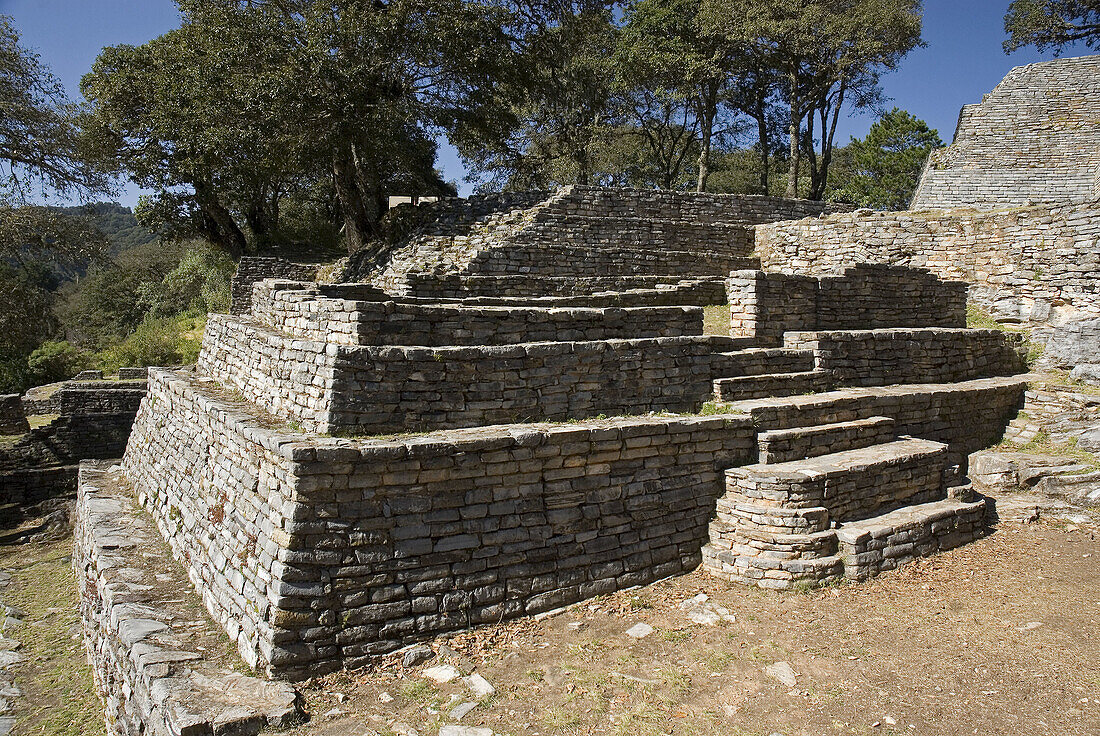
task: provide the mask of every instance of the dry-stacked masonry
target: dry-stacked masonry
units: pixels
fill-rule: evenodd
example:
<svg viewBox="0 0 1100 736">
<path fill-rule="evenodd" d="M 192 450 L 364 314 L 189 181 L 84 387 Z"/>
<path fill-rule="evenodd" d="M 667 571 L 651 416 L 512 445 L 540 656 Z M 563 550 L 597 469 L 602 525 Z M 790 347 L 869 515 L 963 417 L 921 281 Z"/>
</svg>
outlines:
<svg viewBox="0 0 1100 736">
<path fill-rule="evenodd" d="M 981 103 L 962 107 L 952 146 L 933 153 L 913 200 L 912 209 L 963 207 L 1007 207 L 1041 203 L 1078 203 L 1096 199 L 1100 191 L 1100 83 L 1100 55 L 1053 60 L 1014 68 Z"/>
<path fill-rule="evenodd" d="M 699 307 L 558 307 L 541 303 L 435 303 L 388 295 L 366 285 L 323 286 L 274 280 L 256 283 L 250 315 L 211 318 L 196 371 L 154 371 L 122 468 L 200 592 L 206 607 L 230 635 L 249 664 L 276 676 L 298 676 L 363 664 L 371 657 L 435 633 L 534 612 L 694 568 L 727 537 L 707 525 L 727 522 L 729 473 L 753 473 L 758 463 L 842 446 L 828 420 L 781 425 L 759 421 L 759 409 L 736 405 L 713 416 L 685 416 L 707 403 L 787 395 L 776 407 L 799 406 L 803 391 L 915 381 L 962 382 L 818 394 L 851 406 L 849 423 L 873 419 L 890 425 L 846 440 L 851 452 L 890 453 L 882 473 L 819 479 L 800 492 L 804 507 L 817 495 L 825 510 L 783 516 L 826 557 L 838 557 L 830 522 L 940 497 L 965 452 L 983 445 L 1012 417 L 1024 384 L 1007 376 L 1021 369 L 1018 346 L 992 332 L 930 327 L 890 327 L 893 320 L 911 326 L 915 314 L 959 315 L 959 288 L 918 271 L 869 268 L 815 284 L 815 304 L 824 305 L 818 320 L 801 322 L 797 347 L 768 348 L 748 338 L 704 336 Z M 834 329 L 869 315 L 884 329 L 854 332 Z M 822 577 L 846 572 L 839 559 L 814 564 Z M 363 434 L 424 431 L 416 436 L 368 437 Z M 914 299 L 915 312 L 899 308 L 898 297 Z M 802 576 L 767 578 L 793 584 Z M 801 427 L 785 437 L 766 433 Z"/>
</svg>

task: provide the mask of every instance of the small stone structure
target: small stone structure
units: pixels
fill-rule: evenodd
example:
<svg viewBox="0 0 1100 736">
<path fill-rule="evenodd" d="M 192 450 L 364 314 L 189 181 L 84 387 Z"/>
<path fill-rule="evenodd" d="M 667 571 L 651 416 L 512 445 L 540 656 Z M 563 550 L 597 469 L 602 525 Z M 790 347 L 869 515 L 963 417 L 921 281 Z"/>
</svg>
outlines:
<svg viewBox="0 0 1100 736">
<path fill-rule="evenodd" d="M 856 263 L 875 263 L 925 268 L 941 278 L 968 282 L 971 300 L 1003 320 L 1058 326 L 1076 320 L 1100 317 L 1100 205 L 1080 204 L 1054 208 L 1035 207 L 986 212 L 951 210 L 946 211 L 837 214 L 823 218 L 760 225 L 756 232 L 756 254 L 765 270 L 796 274 L 833 274 Z"/>
<path fill-rule="evenodd" d="M 29 415 L 49 415 L 49 421 L 31 430 L 23 419 L 23 430 L 14 442 L 0 446 L 0 506 L 13 505 L 16 509 L 56 497 L 71 497 L 76 491 L 78 463 L 82 460 L 118 457 L 125 449 L 134 417 L 145 394 L 145 381 L 75 380 L 29 392 L 33 398 L 22 397 L 19 403 L 29 408 Z"/>
<path fill-rule="evenodd" d="M 0 395 L 0 435 L 21 434 L 29 430 L 20 395 L 15 393 L 8 395 Z"/>
<path fill-rule="evenodd" d="M 1100 55 L 1058 59 L 1014 68 L 980 104 L 963 106 L 951 147 L 934 152 L 925 170 L 910 207 L 916 210 L 961 207 L 1002 208 L 1043 203 L 1060 204 L 1096 201 L 1100 192 Z"/>
<path fill-rule="evenodd" d="M 281 258 L 248 256 L 241 259 L 231 284 L 231 296 L 230 313 L 235 315 L 247 313 L 251 307 L 252 287 L 254 283 L 266 279 L 312 280 L 316 278 L 318 266 L 314 265 L 295 263 Z"/>
<path fill-rule="evenodd" d="M 862 264 L 833 277 L 813 277 L 761 271 L 741 271 L 731 273 L 727 288 L 730 300 L 731 336 L 752 338 L 763 344 L 782 345 L 784 333 L 838 330 L 866 330 L 882 328 L 911 327 L 965 328 L 967 287 L 963 282 L 943 282 L 926 271 L 867 264 Z"/>
</svg>

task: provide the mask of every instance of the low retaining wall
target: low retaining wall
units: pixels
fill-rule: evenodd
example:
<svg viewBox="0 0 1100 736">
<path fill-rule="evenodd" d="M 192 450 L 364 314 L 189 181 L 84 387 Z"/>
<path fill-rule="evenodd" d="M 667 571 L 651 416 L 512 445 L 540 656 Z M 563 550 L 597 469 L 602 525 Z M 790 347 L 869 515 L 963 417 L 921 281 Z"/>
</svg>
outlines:
<svg viewBox="0 0 1100 736">
<path fill-rule="evenodd" d="M 725 405 L 724 409 L 749 415 L 759 430 L 792 428 L 886 416 L 894 419 L 895 433 L 948 444 L 952 462 L 965 471 L 967 457 L 978 450 L 996 444 L 1002 437 L 1005 428 L 1023 406 L 1027 382 L 1023 376 L 985 378 L 952 384 L 918 384 L 848 389 L 810 395 L 740 401 Z"/>
<path fill-rule="evenodd" d="M 546 308 L 526 306 L 473 306 L 461 304 L 411 304 L 398 301 L 351 301 L 323 297 L 322 290 L 307 288 L 280 288 L 285 282 L 263 282 L 254 289 L 252 317 L 273 328 L 297 337 L 343 345 L 463 346 L 502 345 L 524 343 L 691 336 L 701 335 L 703 331 L 703 310 L 697 307 L 586 308 Z"/>
<path fill-rule="evenodd" d="M 949 383 L 995 376 L 1007 376 L 1027 372 L 1022 336 L 994 330 L 899 329 L 832 332 L 788 332 L 785 336 L 785 348 L 815 351 L 816 369 L 832 371 L 837 386 L 875 386 L 912 383 Z"/>
<path fill-rule="evenodd" d="M 821 277 L 752 271 L 733 272 L 727 282 L 731 319 L 731 336 L 754 338 L 767 345 L 780 345 L 785 332 L 795 332 L 937 327 L 944 328 L 962 328 L 966 326 L 966 285 L 960 282 L 942 281 L 925 270 L 860 263 L 837 276 Z"/>
<path fill-rule="evenodd" d="M 14 443 L 0 448 L 0 504 L 33 504 L 52 497 L 72 495 L 76 488 L 75 465 L 84 459 L 118 458 L 124 452 L 134 417 L 146 389 L 146 382 L 95 382 L 88 384 L 68 384 L 50 397 L 51 407 L 61 414 L 48 424 L 28 431 Z"/>
<path fill-rule="evenodd" d="M 856 263 L 881 263 L 925 268 L 943 278 L 969 282 L 971 299 L 1001 318 L 1060 324 L 1073 320 L 1100 316 L 1100 204 L 1084 204 L 1075 206 L 1022 208 L 989 212 L 964 210 L 839 214 L 823 218 L 765 224 L 756 227 L 756 253 L 766 270 L 805 274 L 831 273 Z"/>
<path fill-rule="evenodd" d="M 191 375 L 156 371 L 123 465 L 179 559 L 184 559 L 209 611 L 225 626 L 248 662 L 272 674 L 294 676 L 366 664 L 375 655 L 436 633 L 540 611 L 692 569 L 698 564 L 716 499 L 723 492 L 721 469 L 747 462 L 754 452 L 754 431 L 747 417 L 644 418 L 459 430 L 400 440 L 355 442 L 304 437 L 265 429 L 244 403 L 220 397 Z"/>
<path fill-rule="evenodd" d="M 198 372 L 242 392 L 245 397 L 279 417 L 298 422 L 309 430 L 368 433 L 420 431 L 523 421 L 564 420 L 605 414 L 609 415 L 695 411 L 711 396 L 717 351 L 735 344 L 727 337 L 696 337 L 545 343 L 467 347 L 350 347 L 292 338 L 237 318 L 212 316 L 208 322 Z"/>
<path fill-rule="evenodd" d="M 318 269 L 316 265 L 294 263 L 285 259 L 268 257 L 242 257 L 231 283 L 231 293 L 230 314 L 245 314 L 250 310 L 253 284 L 264 279 L 283 279 L 295 281 L 310 281 L 315 279 Z"/>
<path fill-rule="evenodd" d="M 604 292 L 621 292 L 641 289 L 658 290 L 656 297 L 674 298 L 678 301 L 647 302 L 637 306 L 657 306 L 673 304 L 697 306 L 706 306 L 725 303 L 725 288 L 720 279 L 682 282 L 674 278 L 654 276 L 614 277 L 590 277 L 586 278 L 571 276 L 543 277 L 519 275 L 505 276 L 470 276 L 459 274 L 446 274 L 442 275 L 412 272 L 406 275 L 407 292 L 409 296 L 428 298 L 515 297 L 583 297 Z M 747 268 L 759 263 L 747 263 L 751 259 L 743 259 L 746 263 L 736 262 L 734 267 Z"/>
<path fill-rule="evenodd" d="M 287 684 L 262 680 L 232 671 L 234 656 L 224 650 L 224 634 L 208 620 L 197 600 L 178 594 L 189 586 L 187 577 L 171 558 L 152 521 L 134 503 L 123 479 L 103 466 L 86 465 L 81 470 L 80 491 L 75 512 L 73 561 L 79 589 L 86 647 L 111 733 L 121 736 L 220 734 L 226 736 L 252 736 L 266 727 L 290 726 L 304 719 L 297 693 Z"/>
</svg>

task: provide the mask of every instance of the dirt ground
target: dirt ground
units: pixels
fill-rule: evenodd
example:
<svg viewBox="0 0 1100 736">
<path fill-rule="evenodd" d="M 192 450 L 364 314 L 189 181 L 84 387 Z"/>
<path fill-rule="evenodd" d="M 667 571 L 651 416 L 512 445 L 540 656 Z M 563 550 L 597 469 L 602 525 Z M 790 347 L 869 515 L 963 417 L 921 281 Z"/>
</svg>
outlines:
<svg viewBox="0 0 1100 736">
<path fill-rule="evenodd" d="M 495 735 L 598 734 L 785 734 L 1100 734 L 1100 538 L 1095 522 L 1071 523 L 1043 519 L 1032 524 L 1007 519 L 989 538 L 870 581 L 799 593 L 768 593 L 722 583 L 701 572 L 583 603 L 548 619 L 509 622 L 428 642 L 441 655 L 407 670 L 395 656 L 372 671 L 338 674 L 302 684 L 313 720 L 297 730 L 300 736 L 436 735 L 445 724 L 491 729 Z M 13 673 L 25 695 L 14 702 L 18 734 L 103 734 L 102 715 L 76 635 L 76 593 L 68 567 L 69 539 L 35 544 L 17 543 L 10 533 L 0 541 L 0 566 L 14 576 L 4 601 L 23 609 L 26 623 L 18 635 L 26 660 Z M 479 698 L 461 678 L 441 685 L 424 676 L 425 669 L 445 663 L 483 676 L 497 691 Z M 692 622 L 680 604 L 702 593 L 709 597 L 702 608 L 727 613 L 734 619 L 709 626 Z M 793 687 L 768 674 L 765 668 L 785 661 L 795 673 Z M 624 633 L 640 622 L 654 629 L 638 640 Z M 463 703 L 474 705 L 459 721 L 450 713 Z"/>
<path fill-rule="evenodd" d="M 10 583 L 0 591 L 0 602 L 16 611 L 20 621 L 5 618 L 3 635 L 18 642 L 17 652 L 23 659 L 7 673 L 0 673 L 0 680 L 13 680 L 21 695 L 10 700 L 11 714 L 17 719 L 14 733 L 20 736 L 99 736 L 106 733 L 103 707 L 96 694 L 91 671 L 84 654 L 75 576 L 71 566 L 72 538 L 43 528 L 44 518 L 10 520 L 0 525 L 0 569 L 11 575 Z M 45 531 L 50 541 L 30 543 L 25 541 L 26 535 Z"/>
<path fill-rule="evenodd" d="M 337 736 L 371 734 L 436 734 L 457 704 L 478 700 L 462 679 L 439 685 L 422 675 L 424 669 L 448 660 L 464 673 L 474 669 L 497 689 L 460 720 L 462 726 L 490 728 L 494 734 L 785 734 L 1100 734 L 1100 540 L 1093 524 L 1007 521 L 986 539 L 862 584 L 850 584 L 804 593 L 773 593 L 730 586 L 700 572 L 585 603 L 544 621 L 520 621 L 435 641 L 456 653 L 406 670 L 395 660 L 373 672 L 329 676 L 304 688 L 314 718 L 302 732 Z M 710 596 L 707 605 L 727 608 L 735 620 L 712 626 L 693 624 L 679 605 L 700 593 Z M 797 675 L 793 687 L 764 672 L 777 662 L 787 662 Z M 651 625 L 654 632 L 638 640 L 624 633 L 638 622 Z"/>
</svg>

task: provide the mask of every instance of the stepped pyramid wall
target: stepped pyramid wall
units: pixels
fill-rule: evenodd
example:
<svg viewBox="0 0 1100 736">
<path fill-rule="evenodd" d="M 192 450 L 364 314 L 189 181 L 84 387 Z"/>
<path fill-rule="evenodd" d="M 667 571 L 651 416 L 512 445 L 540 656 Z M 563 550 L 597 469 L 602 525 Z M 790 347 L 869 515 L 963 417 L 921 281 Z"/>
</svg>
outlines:
<svg viewBox="0 0 1100 736">
<path fill-rule="evenodd" d="M 1100 55 L 1052 60 L 1014 68 L 981 103 L 962 107 L 953 144 L 933 153 L 910 206 L 915 210 L 963 207 L 998 208 L 1039 204 L 1062 204 L 1095 201 L 1100 195 Z"/>
<path fill-rule="evenodd" d="M 845 210 L 847 206 L 763 196 L 716 195 L 574 186 L 566 187 L 532 204 L 532 199 L 474 199 L 471 204 L 446 200 L 429 206 L 446 216 L 413 232 L 380 259 L 361 261 L 354 256 L 343 276 L 345 281 L 369 281 L 391 293 L 433 297 L 456 295 L 454 280 L 458 278 L 462 295 L 539 296 L 567 289 L 579 293 L 628 288 L 700 277 L 723 278 L 731 269 L 745 267 L 753 246 L 752 226 L 758 223 L 804 217 Z"/>
<path fill-rule="evenodd" d="M 370 664 L 380 655 L 441 633 L 540 612 L 703 566 L 719 577 L 773 589 L 868 575 L 984 534 L 985 501 L 965 493 L 966 455 L 995 441 L 1019 408 L 1025 387 L 1019 343 L 996 331 L 963 329 L 962 286 L 914 269 L 867 266 L 825 278 L 791 278 L 749 270 L 726 273 L 731 334 L 704 335 L 702 308 L 675 301 L 699 295 L 661 250 L 618 242 L 609 209 L 622 208 L 627 225 L 692 238 L 727 239 L 714 259 L 739 266 L 754 262 L 734 253 L 750 219 L 740 199 L 737 224 L 688 225 L 729 211 L 725 199 L 588 190 L 553 215 L 562 230 L 557 242 L 549 225 L 515 247 L 531 289 L 543 278 L 564 279 L 562 253 L 577 246 L 595 263 L 619 262 L 671 283 L 596 295 L 582 274 L 570 294 L 427 296 L 406 293 L 405 282 L 321 284 L 274 278 L 253 283 L 247 313 L 209 317 L 198 364 L 190 369 L 153 369 L 122 463 L 82 468 L 77 562 L 87 640 L 109 708 L 128 733 L 159 732 L 248 733 L 298 717 L 293 693 L 272 688 L 270 704 L 223 704 L 217 679 L 188 677 L 205 657 L 187 645 L 220 627 L 261 676 L 292 679 Z M 148 580 L 148 559 L 176 558 L 212 621 L 180 632 L 178 588 L 159 614 L 154 590 L 129 588 L 117 571 L 132 566 L 131 580 Z M 576 207 L 588 201 L 604 221 L 592 226 Z M 171 551 L 153 551 L 148 533 L 155 527 Z M 771 329 L 776 314 L 794 315 L 781 332 Z M 767 207 L 805 212 L 805 204 L 776 202 Z M 483 252 L 506 254 L 511 235 Z M 128 523 L 142 532 L 132 541 L 119 531 Z M 244 691 L 264 691 L 263 683 L 250 678 Z M 140 621 L 125 602 L 141 599 Z"/>
</svg>

